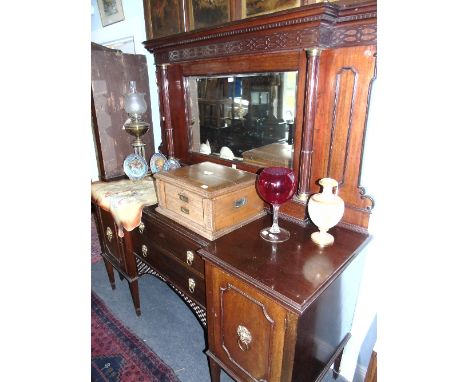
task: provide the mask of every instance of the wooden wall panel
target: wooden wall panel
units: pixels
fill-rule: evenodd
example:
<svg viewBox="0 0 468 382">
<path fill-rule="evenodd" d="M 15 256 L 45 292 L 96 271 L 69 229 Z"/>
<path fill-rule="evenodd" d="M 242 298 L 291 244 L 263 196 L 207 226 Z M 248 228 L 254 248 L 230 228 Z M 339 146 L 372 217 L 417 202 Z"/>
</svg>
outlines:
<svg viewBox="0 0 468 382">
<path fill-rule="evenodd" d="M 341 48 L 323 51 L 320 62 L 316 117 L 313 144 L 312 173 L 310 187 L 313 193 L 320 192 L 319 179 L 326 177 L 331 177 L 339 181 L 339 194 L 345 201 L 346 209 L 342 222 L 367 228 L 370 210 L 373 206 L 373 200 L 365 195 L 365 191 L 360 182 L 363 143 L 367 119 L 367 113 L 370 90 L 375 72 L 375 59 L 376 45 L 364 46 Z"/>
</svg>

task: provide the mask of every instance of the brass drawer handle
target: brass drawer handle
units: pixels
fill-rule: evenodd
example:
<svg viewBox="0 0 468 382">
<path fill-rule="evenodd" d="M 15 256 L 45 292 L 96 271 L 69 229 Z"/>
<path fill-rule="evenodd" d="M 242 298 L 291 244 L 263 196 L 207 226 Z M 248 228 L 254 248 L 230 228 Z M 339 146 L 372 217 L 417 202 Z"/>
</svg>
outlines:
<svg viewBox="0 0 468 382">
<path fill-rule="evenodd" d="M 188 286 L 190 293 L 194 293 L 196 284 L 195 280 L 193 278 L 189 278 L 188 281 Z"/>
<path fill-rule="evenodd" d="M 143 232 L 145 228 L 145 224 L 142 222 L 141 222 L 138 228 L 141 235 L 142 233 L 143 235 Z"/>
<path fill-rule="evenodd" d="M 147 257 L 147 254 L 148 250 L 147 246 L 143 244 L 142 247 L 142 253 L 143 257 Z"/>
<path fill-rule="evenodd" d="M 252 341 L 252 336 L 250 332 L 245 326 L 239 325 L 237 328 L 237 332 L 238 338 L 237 343 L 238 341 L 238 345 L 242 351 L 246 351 L 250 349 L 250 344 Z"/>
<path fill-rule="evenodd" d="M 186 252 L 186 263 L 191 266 L 194 260 L 194 253 L 190 250 Z"/>
<path fill-rule="evenodd" d="M 247 198 L 245 197 L 243 197 L 233 202 L 234 208 L 239 208 L 247 204 Z"/>
<path fill-rule="evenodd" d="M 189 202 L 189 198 L 185 195 L 179 193 L 178 195 L 180 200 L 184 202 Z"/>
<path fill-rule="evenodd" d="M 113 233 L 110 227 L 107 227 L 106 230 L 106 235 L 109 242 L 111 242 L 111 241 L 113 237 Z"/>
<path fill-rule="evenodd" d="M 181 205 L 180 209 L 183 213 L 187 214 L 191 213 L 188 211 L 190 210 L 186 208 L 182 206 Z"/>
</svg>

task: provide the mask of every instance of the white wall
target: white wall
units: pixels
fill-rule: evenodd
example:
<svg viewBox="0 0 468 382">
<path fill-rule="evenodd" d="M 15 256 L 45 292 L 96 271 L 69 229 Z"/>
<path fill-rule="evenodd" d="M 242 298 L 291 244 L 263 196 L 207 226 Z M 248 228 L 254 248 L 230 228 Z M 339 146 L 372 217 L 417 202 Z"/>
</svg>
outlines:
<svg viewBox="0 0 468 382">
<path fill-rule="evenodd" d="M 101 22 L 98 5 L 96 0 L 91 0 L 91 41 L 99 44 L 103 44 L 120 39 L 129 37 L 133 37 L 135 48 L 135 54 L 142 54 L 146 56 L 148 71 L 151 104 L 152 116 L 152 121 L 146 121 L 152 123 L 151 127 L 154 136 L 155 150 L 161 142 L 161 138 L 159 120 L 159 111 L 158 96 L 156 84 L 156 69 L 154 63 L 154 56 L 145 49 L 142 42 L 146 40 L 146 33 L 144 17 L 143 1 L 127 0 L 123 0 L 122 3 L 125 19 L 122 21 L 103 27 Z M 92 171 L 93 180 L 97 180 L 98 171 L 94 148 L 91 153 L 95 167 Z M 91 140 L 93 135 L 90 135 Z"/>
</svg>

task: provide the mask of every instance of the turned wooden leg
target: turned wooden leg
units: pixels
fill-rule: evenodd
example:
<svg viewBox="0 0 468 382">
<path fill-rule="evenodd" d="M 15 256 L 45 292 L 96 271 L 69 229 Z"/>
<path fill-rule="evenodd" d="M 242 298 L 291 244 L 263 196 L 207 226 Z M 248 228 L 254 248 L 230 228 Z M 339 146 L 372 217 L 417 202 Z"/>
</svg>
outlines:
<svg viewBox="0 0 468 382">
<path fill-rule="evenodd" d="M 109 262 L 104 258 L 103 259 L 106 269 L 107 273 L 112 289 L 115 289 L 115 283 L 113 267 L 111 263 Z"/>
<path fill-rule="evenodd" d="M 333 366 L 333 378 L 336 379 L 338 378 L 340 370 L 340 366 L 344 350 L 345 349 L 343 349 L 335 360 Z"/>
<path fill-rule="evenodd" d="M 220 382 L 220 375 L 221 369 L 219 365 L 212 359 L 209 357 L 208 356 L 209 361 L 209 365 L 211 378 L 211 382 Z"/>
<path fill-rule="evenodd" d="M 129 282 L 129 286 L 133 302 L 134 306 L 137 316 L 139 316 L 141 315 L 140 304 L 139 295 L 138 282 L 136 279 L 135 281 Z"/>
</svg>

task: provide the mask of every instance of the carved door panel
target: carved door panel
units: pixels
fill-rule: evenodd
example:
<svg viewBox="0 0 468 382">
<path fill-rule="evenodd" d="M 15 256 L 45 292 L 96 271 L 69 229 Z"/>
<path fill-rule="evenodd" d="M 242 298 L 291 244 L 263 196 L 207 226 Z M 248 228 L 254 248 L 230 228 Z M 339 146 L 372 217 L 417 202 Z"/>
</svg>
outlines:
<svg viewBox="0 0 468 382">
<path fill-rule="evenodd" d="M 320 188 L 317 182 L 320 178 L 329 177 L 336 179 L 339 184 L 340 195 L 346 202 L 346 209 L 343 221 L 360 226 L 367 226 L 368 216 L 373 204 L 372 199 L 366 196 L 364 190 L 359 183 L 360 177 L 362 153 L 371 85 L 375 75 L 376 45 L 369 45 L 325 50 L 321 53 L 319 66 L 317 103 L 315 117 L 313 142 L 312 173 L 310 186 L 312 193 L 320 192 Z"/>
<path fill-rule="evenodd" d="M 283 361 L 283 350 L 285 342 L 286 318 L 287 314 L 286 310 L 249 285 L 207 263 L 206 272 L 207 276 L 208 294 L 209 345 L 210 351 L 239 376 L 241 380 L 266 381 L 279 381 L 282 373 L 281 369 Z"/>
</svg>

